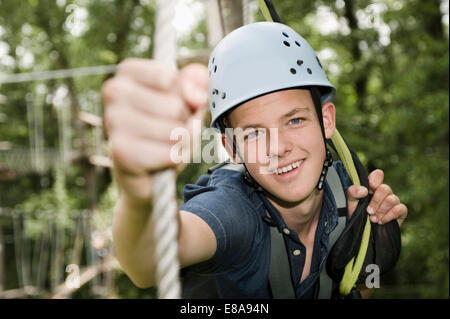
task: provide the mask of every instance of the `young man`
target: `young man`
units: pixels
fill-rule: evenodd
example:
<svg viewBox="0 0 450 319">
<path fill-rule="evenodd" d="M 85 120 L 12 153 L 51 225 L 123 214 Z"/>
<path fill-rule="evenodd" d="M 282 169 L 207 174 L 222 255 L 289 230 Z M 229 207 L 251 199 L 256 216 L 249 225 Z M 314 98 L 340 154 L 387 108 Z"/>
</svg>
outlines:
<svg viewBox="0 0 450 319">
<path fill-rule="evenodd" d="M 179 211 L 179 258 L 183 270 L 185 297 L 258 298 L 273 298 L 269 280 L 271 247 L 270 225 L 276 227 L 283 235 L 288 256 L 292 280 L 285 287 L 292 286 L 296 298 L 317 298 L 319 277 L 329 251 L 328 242 L 330 234 L 337 226 L 338 212 L 330 186 L 319 182 L 325 172 L 324 163 L 327 157 L 325 139 L 331 138 L 335 129 L 335 106 L 331 101 L 336 90 L 329 82 L 313 50 L 303 38 L 287 26 L 276 23 L 255 23 L 237 29 L 222 40 L 211 55 L 208 71 L 198 65 L 190 65 L 178 73 L 153 61 L 127 60 L 121 64 L 115 77 L 104 84 L 105 122 L 112 148 L 115 176 L 121 191 L 115 214 L 113 231 L 116 254 L 123 268 L 138 287 L 147 287 L 154 284 L 154 269 L 151 215 L 151 172 L 174 165 L 170 159 L 170 149 L 177 141 L 170 141 L 171 130 L 182 127 L 192 130 L 193 120 L 202 118 L 207 100 L 207 87 L 209 82 L 209 104 L 213 119 L 212 126 L 219 128 L 223 134 L 223 143 L 234 162 L 243 163 L 244 173 L 231 169 L 217 169 L 209 176 L 202 176 L 196 184 L 185 187 L 185 203 Z M 385 223 L 396 218 L 401 224 L 408 210 L 383 182 L 383 171 L 377 170 L 369 175 L 370 192 L 374 194 L 368 210 L 373 222 Z M 334 164 L 347 196 L 348 219 L 352 216 L 358 199 L 368 196 L 368 189 L 353 186 L 340 162 Z M 235 129 L 235 138 L 225 135 L 226 127 Z"/>
</svg>

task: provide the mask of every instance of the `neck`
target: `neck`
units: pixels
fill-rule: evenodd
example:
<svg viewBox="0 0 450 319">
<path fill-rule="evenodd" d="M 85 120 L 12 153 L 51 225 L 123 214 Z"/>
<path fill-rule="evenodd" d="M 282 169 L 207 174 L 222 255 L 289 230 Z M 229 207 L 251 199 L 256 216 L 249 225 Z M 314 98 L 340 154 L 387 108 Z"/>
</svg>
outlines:
<svg viewBox="0 0 450 319">
<path fill-rule="evenodd" d="M 297 232 L 301 241 L 305 244 L 310 241 L 314 241 L 314 237 L 318 222 L 322 205 L 323 196 L 323 192 L 315 188 L 313 192 L 306 198 L 296 203 L 289 203 L 285 202 L 266 194 L 267 198 L 280 213 L 287 226 Z"/>
</svg>

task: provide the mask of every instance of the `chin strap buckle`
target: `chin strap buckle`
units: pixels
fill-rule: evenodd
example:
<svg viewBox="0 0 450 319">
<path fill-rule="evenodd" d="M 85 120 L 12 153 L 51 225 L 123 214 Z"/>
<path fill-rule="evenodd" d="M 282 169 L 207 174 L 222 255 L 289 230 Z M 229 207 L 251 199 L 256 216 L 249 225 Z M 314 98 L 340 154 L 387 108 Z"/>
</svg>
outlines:
<svg viewBox="0 0 450 319">
<path fill-rule="evenodd" d="M 332 155 L 330 151 L 327 148 L 326 153 L 326 158 L 324 162 L 323 168 L 321 173 L 317 187 L 318 190 L 322 190 L 323 189 L 327 174 L 328 170 L 328 168 L 332 165 L 333 161 Z"/>
</svg>

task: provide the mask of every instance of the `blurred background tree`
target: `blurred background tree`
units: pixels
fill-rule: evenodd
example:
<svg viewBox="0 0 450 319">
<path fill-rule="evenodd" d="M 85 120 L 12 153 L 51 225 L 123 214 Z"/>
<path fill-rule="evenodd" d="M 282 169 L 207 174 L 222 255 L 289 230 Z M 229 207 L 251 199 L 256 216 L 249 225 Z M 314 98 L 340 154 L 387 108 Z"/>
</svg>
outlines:
<svg viewBox="0 0 450 319">
<path fill-rule="evenodd" d="M 284 0 L 274 2 L 283 22 L 291 26 L 310 42 L 315 49 L 331 81 L 339 89 L 336 99 L 338 127 L 370 171 L 376 168 L 384 169 L 386 182 L 409 208 L 409 216 L 402 229 L 402 255 L 394 271 L 381 280 L 381 288 L 375 291 L 374 298 L 448 298 L 448 221 L 449 207 L 448 68 L 449 58 L 448 1 L 346 0 Z M 72 261 L 87 269 L 112 254 L 110 232 L 112 213 L 117 191 L 105 162 L 107 147 L 99 119 L 102 114 L 100 92 L 101 84 L 109 75 L 94 76 L 0 85 L 0 243 L 5 248 L 0 256 L 0 297 L 17 296 L 1 294 L 21 287 L 21 296 L 47 297 L 53 295 L 65 276 L 65 266 Z M 0 0 L 0 75 L 90 66 L 115 64 L 127 57 L 151 57 L 155 1 L 83 0 L 28 0 L 24 1 Z M 72 294 L 72 298 L 83 297 L 154 297 L 154 289 L 137 289 L 114 262 L 112 270 L 104 272 Z M 180 0 L 184 5 L 196 8 L 192 23 L 179 39 L 180 53 L 192 54 L 212 46 L 205 0 Z M 178 193 L 181 199 L 183 186 L 196 180 L 210 164 L 189 164 L 178 178 Z M 253 20 L 263 21 L 255 0 L 243 1 L 249 7 L 238 12 L 254 12 Z M 85 114 L 94 116 L 88 121 Z"/>
</svg>

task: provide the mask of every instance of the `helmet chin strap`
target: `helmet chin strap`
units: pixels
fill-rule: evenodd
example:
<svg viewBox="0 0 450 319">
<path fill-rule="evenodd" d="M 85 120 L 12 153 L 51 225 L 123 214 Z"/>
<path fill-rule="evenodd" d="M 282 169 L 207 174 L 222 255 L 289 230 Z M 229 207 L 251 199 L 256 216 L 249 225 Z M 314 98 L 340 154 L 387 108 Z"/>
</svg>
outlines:
<svg viewBox="0 0 450 319">
<path fill-rule="evenodd" d="M 321 174 L 318 182 L 316 187 L 318 190 L 322 190 L 324 186 L 328 169 L 332 165 L 333 159 L 331 153 L 326 146 L 327 142 L 324 127 L 322 109 L 322 105 L 320 97 L 320 90 L 316 87 L 309 87 L 309 88 L 316 111 L 321 128 L 324 144 L 325 150 L 325 154 L 326 154 Z"/>
</svg>

